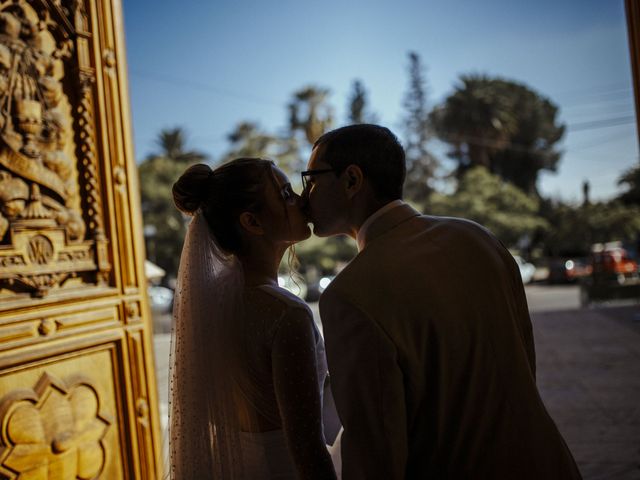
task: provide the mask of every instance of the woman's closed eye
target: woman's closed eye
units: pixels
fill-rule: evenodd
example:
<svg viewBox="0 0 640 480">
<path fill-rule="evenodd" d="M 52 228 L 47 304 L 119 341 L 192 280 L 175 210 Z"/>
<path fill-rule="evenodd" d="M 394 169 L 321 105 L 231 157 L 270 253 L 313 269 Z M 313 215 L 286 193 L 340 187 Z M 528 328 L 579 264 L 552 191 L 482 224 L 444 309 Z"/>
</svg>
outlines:
<svg viewBox="0 0 640 480">
<path fill-rule="evenodd" d="M 282 188 L 280 192 L 283 199 L 286 203 L 291 204 L 295 203 L 296 199 L 296 195 L 292 188 L 290 184 L 285 184 Z"/>
</svg>

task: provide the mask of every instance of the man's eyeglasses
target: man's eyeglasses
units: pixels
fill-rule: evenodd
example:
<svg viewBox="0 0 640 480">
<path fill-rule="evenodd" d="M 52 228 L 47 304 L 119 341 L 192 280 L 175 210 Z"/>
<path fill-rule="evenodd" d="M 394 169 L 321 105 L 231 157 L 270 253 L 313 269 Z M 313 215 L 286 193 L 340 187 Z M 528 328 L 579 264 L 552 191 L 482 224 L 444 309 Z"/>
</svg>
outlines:
<svg viewBox="0 0 640 480">
<path fill-rule="evenodd" d="M 309 184 L 313 184 L 313 178 L 308 178 L 315 175 L 332 172 L 335 172 L 335 169 L 331 168 L 325 169 L 319 169 L 303 171 L 301 175 L 303 191 L 306 191 Z"/>
</svg>

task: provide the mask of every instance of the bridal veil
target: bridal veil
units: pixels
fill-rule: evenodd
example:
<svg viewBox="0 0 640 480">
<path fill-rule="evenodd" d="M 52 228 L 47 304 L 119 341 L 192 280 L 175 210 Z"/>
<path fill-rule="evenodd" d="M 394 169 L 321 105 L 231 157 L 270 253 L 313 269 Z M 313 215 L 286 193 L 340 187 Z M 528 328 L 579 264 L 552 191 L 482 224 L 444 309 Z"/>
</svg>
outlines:
<svg viewBox="0 0 640 480">
<path fill-rule="evenodd" d="M 215 478 L 232 479 L 242 478 L 242 462 L 239 435 L 240 430 L 234 404 L 234 371 L 238 366 L 238 355 L 233 349 L 233 322 L 242 317 L 243 272 L 238 258 L 219 249 L 202 213 L 198 210 L 189 224 L 181 256 L 174 303 L 170 371 L 170 413 L 169 424 L 171 479 Z"/>
</svg>

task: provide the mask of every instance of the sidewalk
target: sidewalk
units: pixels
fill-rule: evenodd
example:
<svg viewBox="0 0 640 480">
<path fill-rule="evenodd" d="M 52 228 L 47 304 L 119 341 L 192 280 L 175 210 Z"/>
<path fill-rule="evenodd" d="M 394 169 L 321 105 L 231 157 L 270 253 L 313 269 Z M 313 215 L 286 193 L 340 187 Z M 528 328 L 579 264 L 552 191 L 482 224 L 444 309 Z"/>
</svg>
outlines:
<svg viewBox="0 0 640 480">
<path fill-rule="evenodd" d="M 572 452 L 585 479 L 640 479 L 640 307 L 632 306 L 539 313 L 532 315 L 537 353 L 537 378 L 541 396 Z"/>
<path fill-rule="evenodd" d="M 631 306 L 532 313 L 537 355 L 537 378 L 541 396 L 572 452 L 585 480 L 623 480 L 640 479 L 640 306 Z M 154 340 L 161 412 L 167 412 L 169 334 L 156 334 Z"/>
</svg>

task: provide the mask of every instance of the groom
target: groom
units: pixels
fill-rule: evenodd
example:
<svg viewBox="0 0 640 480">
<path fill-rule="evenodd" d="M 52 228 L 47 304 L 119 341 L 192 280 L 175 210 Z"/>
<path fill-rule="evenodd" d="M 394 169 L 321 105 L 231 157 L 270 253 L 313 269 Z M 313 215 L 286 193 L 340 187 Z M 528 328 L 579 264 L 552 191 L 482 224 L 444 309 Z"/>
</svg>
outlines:
<svg viewBox="0 0 640 480">
<path fill-rule="evenodd" d="M 366 124 L 343 127 L 323 135 L 314 145 L 307 172 L 303 172 L 303 200 L 317 236 L 347 234 L 356 240 L 359 253 L 333 281 L 319 300 L 335 403 L 344 428 L 342 440 L 342 471 L 344 480 L 443 478 L 452 479 L 580 479 L 575 462 L 543 404 L 536 387 L 534 341 L 522 282 L 516 263 L 504 246 L 482 226 L 467 220 L 422 215 L 401 200 L 406 168 L 403 148 L 389 129 Z"/>
</svg>

